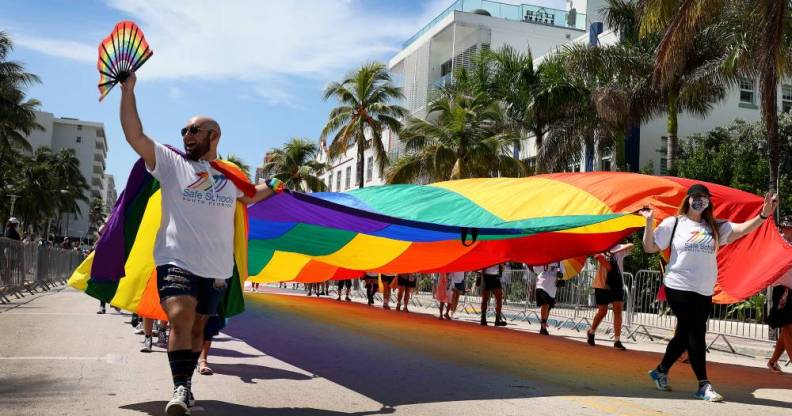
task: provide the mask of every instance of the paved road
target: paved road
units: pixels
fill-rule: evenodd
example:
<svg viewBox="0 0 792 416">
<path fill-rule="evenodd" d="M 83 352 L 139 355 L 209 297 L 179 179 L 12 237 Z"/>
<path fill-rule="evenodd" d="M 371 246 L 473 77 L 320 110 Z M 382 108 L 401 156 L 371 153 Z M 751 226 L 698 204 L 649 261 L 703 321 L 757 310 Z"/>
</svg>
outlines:
<svg viewBox="0 0 792 416">
<path fill-rule="evenodd" d="M 199 406 L 194 415 L 269 415 L 302 416 L 398 414 L 403 415 L 682 415 L 723 414 L 792 415 L 792 376 L 775 376 L 760 368 L 723 364 L 710 364 L 710 377 L 729 402 L 721 404 L 704 403 L 691 398 L 695 384 L 688 366 L 675 367 L 671 375 L 675 392 L 655 392 L 645 373 L 660 359 L 656 353 L 635 351 L 620 352 L 606 347 L 593 348 L 576 341 L 466 323 L 441 321 L 425 315 L 399 313 L 332 300 L 270 293 L 247 295 L 248 312 L 232 320 L 212 351 L 213 376 L 196 376 L 194 384 Z M 161 415 L 171 387 L 166 358 L 161 349 L 147 355 L 137 352 L 139 337 L 132 334 L 126 314 L 95 315 L 97 303 L 80 293 L 67 289 L 47 294 L 12 309 L 0 308 L 0 415 Z"/>
</svg>

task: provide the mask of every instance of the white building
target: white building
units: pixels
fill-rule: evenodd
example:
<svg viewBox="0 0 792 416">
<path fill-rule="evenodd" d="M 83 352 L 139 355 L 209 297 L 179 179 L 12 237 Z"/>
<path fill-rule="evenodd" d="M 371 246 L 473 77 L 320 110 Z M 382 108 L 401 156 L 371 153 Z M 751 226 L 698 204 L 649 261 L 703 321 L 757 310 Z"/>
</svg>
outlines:
<svg viewBox="0 0 792 416">
<path fill-rule="evenodd" d="M 44 146 L 50 147 L 53 152 L 57 152 L 63 149 L 73 149 L 80 163 L 80 170 L 90 189 L 86 196 L 89 201 L 95 197 L 100 197 L 107 203 L 107 194 L 116 195 L 115 186 L 112 178 L 107 184 L 105 174 L 107 153 L 108 149 L 104 126 L 102 123 L 79 120 L 75 118 L 55 117 L 52 113 L 44 112 L 36 112 L 36 121 L 42 126 L 44 130 L 35 130 L 27 138 L 34 149 Z M 90 207 L 88 203 L 79 202 L 81 214 L 75 216 L 71 215 L 63 220 L 62 228 L 69 237 L 79 238 L 88 237 Z"/>
<path fill-rule="evenodd" d="M 498 49 L 507 45 L 520 51 L 531 50 L 537 66 L 546 56 L 554 53 L 565 44 L 576 43 L 608 45 L 619 41 L 619 36 L 605 25 L 600 11 L 606 4 L 606 0 L 568 0 L 566 11 L 526 4 L 516 5 L 484 0 L 457 0 L 403 43 L 403 48 L 388 63 L 396 83 L 403 88 L 405 99 L 401 104 L 415 117 L 426 117 L 426 106 L 432 91 L 448 81 L 457 68 L 469 66 L 473 55 L 484 49 Z M 703 133 L 727 124 L 737 118 L 751 122 L 760 120 L 757 81 L 745 80 L 738 89 L 734 89 L 703 118 L 681 113 L 678 118 L 678 136 L 682 139 L 697 133 Z M 660 116 L 643 125 L 627 138 L 627 159 L 631 170 L 637 171 L 651 165 L 657 175 L 665 173 L 667 117 Z M 352 147 L 345 157 L 332 162 L 332 168 L 324 176 L 332 191 L 344 191 L 355 187 L 356 150 Z M 573 166 L 569 170 L 606 170 L 614 168 L 611 155 L 594 155 L 587 165 L 585 156 L 579 165 Z M 792 107 L 792 85 L 779 85 L 779 108 L 788 112 Z M 388 132 L 383 135 L 392 160 L 403 152 L 396 136 Z M 532 137 L 523 141 L 519 155 L 520 159 L 530 159 L 536 156 L 536 147 Z M 375 170 L 370 182 L 367 175 L 366 186 L 384 183 Z M 369 171 L 371 152 L 366 150 L 366 171 Z"/>
<path fill-rule="evenodd" d="M 316 160 L 327 165 L 327 169 L 321 177 L 327 185 L 327 191 L 340 192 L 357 188 L 357 146 L 352 146 L 343 156 L 328 160 L 328 147 L 326 141 L 320 141 L 320 152 Z M 384 176 L 378 170 L 373 149 L 369 148 L 364 151 L 364 187 L 381 185 L 385 183 Z M 396 156 L 395 147 L 397 143 L 397 137 L 389 129 L 382 132 L 382 139 L 384 147 L 390 155 L 391 161 Z"/>
<path fill-rule="evenodd" d="M 118 197 L 115 185 L 114 176 L 109 174 L 104 175 L 103 188 L 103 201 L 105 205 L 106 212 L 108 216 L 116 202 Z"/>
</svg>

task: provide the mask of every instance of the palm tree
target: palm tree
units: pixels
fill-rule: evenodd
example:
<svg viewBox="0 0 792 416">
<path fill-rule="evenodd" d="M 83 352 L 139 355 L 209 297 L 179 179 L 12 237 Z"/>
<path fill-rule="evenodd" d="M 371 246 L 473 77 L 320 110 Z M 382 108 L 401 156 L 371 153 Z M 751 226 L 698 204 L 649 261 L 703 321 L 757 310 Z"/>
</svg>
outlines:
<svg viewBox="0 0 792 416">
<path fill-rule="evenodd" d="M 242 170 L 247 178 L 250 179 L 250 166 L 244 163 L 240 157 L 234 154 L 230 153 L 226 156 L 225 160 L 234 164 Z"/>
<path fill-rule="evenodd" d="M 778 80 L 792 75 L 792 28 L 790 16 L 792 6 L 788 1 L 766 0 L 750 0 L 727 2 L 720 0 L 646 0 L 646 16 L 641 25 L 641 34 L 663 31 L 663 36 L 657 51 L 654 69 L 655 80 L 662 86 L 670 85 L 684 70 L 692 50 L 696 47 L 695 40 L 696 35 L 711 28 L 713 24 L 726 23 L 729 28 L 721 42 L 728 50 L 721 67 L 723 80 L 734 86 L 741 77 L 759 78 L 759 88 L 762 118 L 766 132 L 769 155 L 769 187 L 771 191 L 776 191 L 780 159 L 780 143 L 778 129 L 777 96 Z"/>
<path fill-rule="evenodd" d="M 266 175 L 276 178 L 282 181 L 287 189 L 304 192 L 318 192 L 326 190 L 326 183 L 319 177 L 327 167 L 322 163 L 315 160 L 319 150 L 318 146 L 310 140 L 303 138 L 293 138 L 280 149 L 275 149 L 268 153 L 263 169 Z"/>
<path fill-rule="evenodd" d="M 364 188 L 364 152 L 369 146 L 373 148 L 377 165 L 381 175 L 389 162 L 387 153 L 382 140 L 382 133 L 386 128 L 397 134 L 401 128 L 401 119 L 408 113 L 404 108 L 391 103 L 404 98 L 401 89 L 393 84 L 390 76 L 383 64 L 375 62 L 364 65 L 340 82 L 333 82 L 327 86 L 323 94 L 323 99 L 335 98 L 340 105 L 331 110 L 328 120 L 321 133 L 320 139 L 326 139 L 329 135 L 334 134 L 329 150 L 330 159 L 344 155 L 350 147 L 356 146 L 357 154 L 357 164 L 356 168 L 358 187 Z M 370 134 L 370 141 L 365 135 Z"/>
<path fill-rule="evenodd" d="M 88 203 L 89 199 L 86 195 L 90 188 L 80 170 L 80 162 L 74 149 L 62 149 L 57 153 L 49 156 L 49 164 L 50 168 L 55 175 L 50 185 L 52 193 L 55 197 L 56 204 L 55 208 L 57 211 L 58 216 L 71 214 L 76 215 L 80 214 L 82 211 L 78 202 Z"/>
<path fill-rule="evenodd" d="M 513 130 L 505 124 L 505 112 L 498 102 L 485 93 L 479 91 L 471 96 L 458 91 L 452 95 L 440 95 L 429 104 L 427 120 L 411 117 L 400 134 L 400 140 L 405 144 L 406 154 L 395 161 L 386 174 L 387 183 L 401 183 L 418 181 L 433 181 L 476 177 L 511 176 L 524 176 L 527 172 L 526 166 L 510 154 L 509 147 L 516 138 Z"/>
<path fill-rule="evenodd" d="M 39 78 L 33 74 L 26 72 L 23 65 L 17 62 L 7 60 L 8 56 L 14 47 L 6 32 L 0 31 L 0 153 L 13 146 L 27 150 L 31 150 L 30 145 L 25 138 L 33 129 L 43 129 L 35 120 L 35 110 L 40 105 L 39 101 L 32 99 L 26 99 L 23 88 L 39 82 Z"/>
<path fill-rule="evenodd" d="M 98 231 L 104 222 L 106 217 L 106 213 L 105 204 L 101 197 L 95 197 L 91 199 L 89 214 L 89 229 L 88 231 L 92 236 L 94 232 Z"/>
<path fill-rule="evenodd" d="M 520 139 L 530 136 L 534 137 L 537 149 L 541 148 L 551 125 L 560 119 L 565 107 L 570 104 L 568 100 L 569 92 L 564 85 L 557 82 L 557 68 L 545 61 L 535 67 L 530 49 L 520 52 L 507 45 L 495 51 L 486 50 L 474 60 L 473 68 L 467 71 L 463 69 L 456 75 L 457 83 L 452 83 L 452 87 L 467 92 L 481 91 L 500 101 L 505 110 L 506 121 L 516 133 L 515 150 L 520 149 Z M 540 165 L 536 165 L 539 172 L 544 168 Z"/>
</svg>

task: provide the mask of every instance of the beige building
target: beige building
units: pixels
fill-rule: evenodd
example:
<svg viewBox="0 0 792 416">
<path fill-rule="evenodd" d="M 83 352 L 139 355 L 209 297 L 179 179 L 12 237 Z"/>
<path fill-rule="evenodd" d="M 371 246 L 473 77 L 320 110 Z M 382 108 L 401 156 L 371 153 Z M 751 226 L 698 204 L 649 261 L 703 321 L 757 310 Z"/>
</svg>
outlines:
<svg viewBox="0 0 792 416">
<path fill-rule="evenodd" d="M 90 189 L 86 196 L 89 201 L 95 197 L 102 198 L 105 204 L 109 204 L 109 197 L 116 198 L 116 193 L 114 181 L 112 177 L 108 180 L 105 174 L 108 147 L 103 123 L 94 122 L 65 117 L 55 117 L 52 112 L 36 112 L 36 120 L 44 129 L 32 132 L 27 138 L 34 149 L 44 146 L 50 147 L 54 153 L 64 149 L 73 149 L 80 163 L 80 170 Z M 69 237 L 80 238 L 86 237 L 89 229 L 89 203 L 79 202 L 81 214 L 77 215 L 71 215 L 63 220 L 62 228 Z"/>
</svg>

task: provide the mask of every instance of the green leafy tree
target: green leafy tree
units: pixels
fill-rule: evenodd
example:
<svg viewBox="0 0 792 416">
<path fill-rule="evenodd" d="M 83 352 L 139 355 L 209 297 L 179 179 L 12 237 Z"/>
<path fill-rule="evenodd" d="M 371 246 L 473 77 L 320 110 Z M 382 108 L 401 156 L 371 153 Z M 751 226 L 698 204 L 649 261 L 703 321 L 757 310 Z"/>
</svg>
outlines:
<svg viewBox="0 0 792 416">
<path fill-rule="evenodd" d="M 356 147 L 357 157 L 356 176 L 359 188 L 364 188 L 364 154 L 366 149 L 373 148 L 378 169 L 381 175 L 389 163 L 388 156 L 382 140 L 382 132 L 386 129 L 398 134 L 401 128 L 401 119 L 408 113 L 404 108 L 392 103 L 403 98 L 402 90 L 393 84 L 391 77 L 383 64 L 375 62 L 366 64 L 350 74 L 340 82 L 333 82 L 328 85 L 323 94 L 323 99 L 335 98 L 339 105 L 330 111 L 329 118 L 322 130 L 320 140 L 334 135 L 329 148 L 329 156 L 331 160 L 344 155 L 352 146 Z"/>
<path fill-rule="evenodd" d="M 452 95 L 442 94 L 429 103 L 427 120 L 412 117 L 407 122 L 400 135 L 400 139 L 405 145 L 406 153 L 392 164 L 386 174 L 387 183 L 403 183 L 419 181 L 432 181 L 478 177 L 513 176 L 526 176 L 527 167 L 510 153 L 510 147 L 516 137 L 514 131 L 505 122 L 505 113 L 499 102 L 482 91 L 469 96 L 456 90 Z"/>
<path fill-rule="evenodd" d="M 758 79 L 760 104 L 768 155 L 768 181 L 770 190 L 777 190 L 782 154 L 781 149 L 783 136 L 779 135 L 777 92 L 779 80 L 787 78 L 792 74 L 792 5 L 789 1 L 759 0 L 726 1 L 720 0 L 645 0 L 645 17 L 641 26 L 642 35 L 662 30 L 663 36 L 657 51 L 654 69 L 654 77 L 663 87 L 671 84 L 681 75 L 697 45 L 695 41 L 698 34 L 722 25 L 720 42 L 728 49 L 726 55 L 715 69 L 727 83 L 733 86 L 742 78 Z"/>
<path fill-rule="evenodd" d="M 320 150 L 314 142 L 304 138 L 292 138 L 289 142 L 285 143 L 282 148 L 275 149 L 268 153 L 263 169 L 265 174 L 278 179 L 282 181 L 287 189 L 304 192 L 318 192 L 326 190 L 326 184 L 319 176 L 325 171 L 326 165 L 315 160 Z"/>
<path fill-rule="evenodd" d="M 89 233 L 93 235 L 93 233 L 97 232 L 104 222 L 107 216 L 105 203 L 101 197 L 93 197 L 90 202 L 89 223 Z"/>
</svg>

